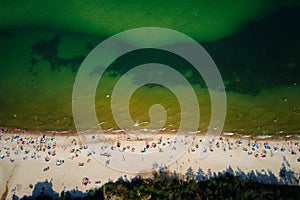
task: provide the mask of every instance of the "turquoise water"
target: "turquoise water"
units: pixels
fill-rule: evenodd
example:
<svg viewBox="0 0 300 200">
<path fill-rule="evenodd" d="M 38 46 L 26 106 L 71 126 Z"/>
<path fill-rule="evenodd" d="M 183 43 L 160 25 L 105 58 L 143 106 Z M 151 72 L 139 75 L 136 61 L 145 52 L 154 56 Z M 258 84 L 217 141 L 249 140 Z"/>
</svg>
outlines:
<svg viewBox="0 0 300 200">
<path fill-rule="evenodd" d="M 161 26 L 181 31 L 199 41 L 215 61 L 222 75 L 227 92 L 228 104 L 224 131 L 259 134 L 299 134 L 300 110 L 300 89 L 299 85 L 300 65 L 300 56 L 299 38 L 300 32 L 297 23 L 300 18 L 298 13 L 299 7 L 280 8 L 280 4 L 269 5 L 267 1 L 255 1 L 245 4 L 235 1 L 215 3 L 192 4 L 182 3 L 171 6 L 167 3 L 158 7 L 154 2 L 146 9 L 140 11 L 144 3 L 134 3 L 123 6 L 111 3 L 103 3 L 103 5 L 75 3 L 72 8 L 66 3 L 61 3 L 61 8 L 50 4 L 41 6 L 34 0 L 25 5 L 6 4 L 2 7 L 0 25 L 1 29 L 0 70 L 0 125 L 4 126 L 37 129 L 58 130 L 74 129 L 72 114 L 72 90 L 77 70 L 85 57 L 96 45 L 113 34 L 126 29 L 141 26 Z M 134 66 L 154 61 L 171 66 L 185 76 L 193 86 L 197 95 L 201 111 L 199 129 L 204 129 L 208 126 L 210 117 L 210 102 L 205 83 L 190 65 L 174 55 L 161 51 L 149 49 L 130 53 L 116 60 L 109 68 L 99 84 L 95 101 L 98 119 L 104 129 L 118 129 L 111 112 L 110 101 L 106 96 L 111 94 L 115 84 L 122 75 Z M 148 111 L 151 105 L 158 103 L 166 107 L 168 116 L 165 127 L 170 130 L 178 128 L 180 117 L 180 108 L 175 96 L 166 88 L 155 85 L 146 85 L 135 92 L 130 103 L 130 109 L 133 120 L 141 123 L 150 121 Z M 173 41 L 162 41 L 162 45 Z M 30 9 L 30 14 L 24 15 Z"/>
</svg>

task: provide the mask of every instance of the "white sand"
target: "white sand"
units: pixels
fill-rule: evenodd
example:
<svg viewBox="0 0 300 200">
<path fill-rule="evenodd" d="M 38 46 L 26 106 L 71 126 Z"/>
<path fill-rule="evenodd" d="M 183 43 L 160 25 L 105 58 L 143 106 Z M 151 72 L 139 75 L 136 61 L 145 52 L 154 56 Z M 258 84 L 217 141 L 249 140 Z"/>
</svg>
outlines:
<svg viewBox="0 0 300 200">
<path fill-rule="evenodd" d="M 50 161 L 46 163 L 45 158 L 47 151 L 36 153 L 36 159 L 30 157 L 34 154 L 33 144 L 17 144 L 17 140 L 11 141 L 12 134 L 3 134 L 0 143 L 1 154 L 6 156 L 6 151 L 10 151 L 10 156 L 0 159 L 0 194 L 4 193 L 7 181 L 9 189 L 7 199 L 10 199 L 14 193 L 19 197 L 26 195 L 31 195 L 33 190 L 28 185 L 47 180 L 52 182 L 54 191 L 60 193 L 63 189 L 70 190 L 78 188 L 78 190 L 83 191 L 100 186 L 109 180 L 116 180 L 120 177 L 126 175 L 128 179 L 137 175 L 115 170 L 109 167 L 114 163 L 113 159 L 120 163 L 120 169 L 125 166 L 124 170 L 126 171 L 126 166 L 138 166 L 146 163 L 148 155 L 159 151 L 159 147 L 163 150 L 173 139 L 174 135 L 166 134 L 162 135 L 162 143 L 157 145 L 158 139 L 161 135 L 155 137 L 153 141 L 144 134 L 144 140 L 136 141 L 135 137 L 131 137 L 131 141 L 126 141 L 127 137 L 120 132 L 119 137 L 116 135 L 108 135 L 107 138 L 110 142 L 108 148 L 115 147 L 115 152 L 119 152 L 125 147 L 127 152 L 131 155 L 142 156 L 140 161 L 134 162 L 127 159 L 123 160 L 123 154 L 119 153 L 109 158 L 111 163 L 106 166 L 97 160 L 94 155 L 88 156 L 89 152 L 95 147 L 100 150 L 99 138 L 91 139 L 92 135 L 86 133 L 86 139 L 94 143 L 88 145 L 88 149 L 82 148 L 77 158 L 75 157 L 75 153 L 70 153 L 71 149 L 78 149 L 83 146 L 77 136 L 55 136 L 55 140 L 50 141 L 51 136 L 46 136 L 46 143 L 51 146 L 50 152 L 56 151 L 56 155 L 50 155 Z M 204 136 L 197 136 L 187 152 L 167 168 L 171 171 L 185 174 L 188 168 L 192 168 L 196 172 L 200 168 L 207 173 L 209 168 L 213 172 L 220 172 L 231 166 L 233 170 L 240 170 L 244 172 L 248 172 L 252 170 L 256 170 L 260 173 L 264 173 L 268 170 L 274 173 L 277 178 L 279 178 L 279 171 L 283 164 L 290 170 L 297 174 L 300 173 L 300 162 L 296 162 L 300 155 L 300 146 L 296 144 L 300 141 L 296 138 L 286 138 L 269 141 L 271 149 L 265 149 L 263 143 L 271 138 L 256 140 L 260 145 L 259 149 L 251 150 L 251 146 L 255 139 L 246 137 L 242 138 L 238 138 L 227 134 L 225 137 L 223 134 L 223 140 L 217 140 L 221 144 L 218 149 L 214 143 L 213 150 L 204 160 L 199 158 L 200 148 L 195 148 L 196 144 L 201 145 L 200 139 L 203 140 Z M 21 134 L 22 138 L 29 137 L 34 141 L 39 142 L 42 135 L 30 134 Z M 149 141 L 150 147 L 154 142 L 157 147 L 147 149 L 147 153 L 140 153 L 145 146 L 145 141 Z M 85 187 L 82 183 L 82 179 L 87 176 L 92 182 Z M 19 150 L 19 156 L 14 155 L 13 147 L 18 147 L 23 146 L 23 150 Z M 56 159 L 61 159 L 65 162 L 60 166 L 56 166 Z M 228 149 L 228 142 L 233 143 L 232 150 Z M 266 158 L 261 157 L 262 151 L 266 151 Z M 99 156 L 99 152 L 95 152 L 96 157 L 100 158 L 106 158 Z M 286 148 L 285 152 L 280 151 L 281 146 Z M 164 156 L 167 152 L 163 152 L 156 155 Z M 120 148 L 117 147 L 117 140 L 121 143 Z M 279 148 L 276 153 L 274 150 L 274 145 Z M 139 173 L 145 176 L 151 175 L 143 172 Z M 222 145 L 222 141 L 226 146 L 224 152 Z M 23 160 L 23 156 L 28 156 L 28 160 Z M 10 158 L 15 158 L 14 162 L 9 161 Z M 101 184 L 96 184 L 95 181 L 101 181 Z M 30 150 L 28 154 L 25 154 L 25 150 Z M 297 155 L 291 154 L 292 149 Z M 84 166 L 79 166 L 79 163 L 84 163 Z M 259 157 L 254 157 L 257 152 Z M 48 166 L 49 170 L 43 171 Z M 131 151 L 134 146 L 135 152 Z M 236 142 L 242 141 L 240 145 Z M 248 151 L 242 149 L 247 147 Z M 247 154 L 252 151 L 252 155 Z M 147 168 L 151 169 L 152 165 Z M 129 150 L 126 146 L 130 146 Z"/>
</svg>

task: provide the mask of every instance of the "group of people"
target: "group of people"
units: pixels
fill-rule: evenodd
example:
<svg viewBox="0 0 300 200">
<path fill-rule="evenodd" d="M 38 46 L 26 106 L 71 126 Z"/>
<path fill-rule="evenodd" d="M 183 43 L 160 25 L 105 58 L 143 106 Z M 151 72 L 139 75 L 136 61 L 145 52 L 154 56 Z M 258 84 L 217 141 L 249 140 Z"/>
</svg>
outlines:
<svg viewBox="0 0 300 200">
<path fill-rule="evenodd" d="M 203 150 L 204 152 L 209 151 L 213 152 L 214 150 L 213 146 L 214 144 L 216 149 L 222 149 L 224 152 L 239 148 L 243 150 L 242 151 L 246 152 L 249 156 L 252 155 L 256 157 L 266 158 L 269 153 L 269 157 L 273 157 L 275 153 L 279 152 L 281 153 L 288 152 L 292 155 L 297 156 L 297 152 L 298 153 L 300 154 L 300 141 L 284 141 L 283 144 L 275 141 L 275 142 L 264 141 L 256 140 L 244 140 L 237 138 L 228 138 L 230 137 L 225 138 L 221 136 L 217 141 L 213 140 L 209 140 L 210 147 L 209 149 L 205 148 Z M 194 142 L 196 143 L 189 148 L 189 153 L 191 152 L 195 152 L 199 149 L 200 145 L 196 142 Z M 297 161 L 300 162 L 300 157 L 297 157 Z M 203 139 L 201 139 L 197 142 L 201 143 Z"/>
<path fill-rule="evenodd" d="M 273 157 L 275 153 L 282 153 L 287 152 L 292 155 L 296 157 L 297 161 L 300 162 L 300 157 L 296 156 L 300 154 L 300 141 L 292 140 L 287 140 L 283 142 L 275 141 L 269 141 L 250 139 L 241 139 L 237 137 L 225 137 L 221 136 L 215 140 L 213 139 L 209 141 L 209 146 L 207 149 L 206 147 L 202 149 L 204 153 L 208 151 L 212 152 L 217 149 L 220 149 L 225 152 L 227 151 L 231 151 L 234 149 L 239 149 L 246 153 L 250 156 L 254 156 L 258 158 L 265 158 L 268 156 Z M 131 141 L 131 137 L 125 136 L 127 139 L 118 136 L 118 139 L 115 144 L 110 146 L 111 150 L 128 151 L 138 153 L 144 153 L 156 151 L 163 151 L 164 146 L 175 144 L 177 141 L 166 136 L 163 140 L 163 136 L 158 137 L 158 139 L 151 141 L 145 141 L 143 145 L 138 149 L 134 146 L 134 142 L 130 143 L 127 141 Z M 194 153 L 200 151 L 201 144 L 203 143 L 203 139 L 199 138 L 193 141 L 191 146 L 188 149 L 188 153 Z"/>
<path fill-rule="evenodd" d="M 23 160 L 42 160 L 47 163 L 53 160 L 56 162 L 56 166 L 62 166 L 65 162 L 65 158 L 61 159 L 57 156 L 58 152 L 56 138 L 53 136 L 42 135 L 40 136 L 27 135 L 19 132 L 15 133 L 3 133 L 3 130 L 0 134 L 0 160 L 7 159 L 11 162 L 15 162 L 16 158 L 19 158 Z M 61 151 L 68 152 L 68 158 L 71 160 L 78 158 L 82 151 L 88 147 L 84 146 L 78 146 L 75 137 L 71 142 L 70 146 L 63 145 L 59 147 Z M 47 171 L 51 168 L 48 166 L 44 168 L 43 167 L 43 171 Z"/>
</svg>

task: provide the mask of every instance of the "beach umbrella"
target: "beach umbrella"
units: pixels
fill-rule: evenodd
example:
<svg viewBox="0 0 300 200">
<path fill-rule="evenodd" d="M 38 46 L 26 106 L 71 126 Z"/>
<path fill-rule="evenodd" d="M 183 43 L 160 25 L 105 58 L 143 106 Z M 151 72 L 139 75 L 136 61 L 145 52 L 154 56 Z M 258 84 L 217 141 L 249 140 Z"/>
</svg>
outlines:
<svg viewBox="0 0 300 200">
<path fill-rule="evenodd" d="M 84 177 L 82 180 L 82 184 L 85 186 L 87 186 L 89 183 L 89 178 L 88 177 Z"/>
<path fill-rule="evenodd" d="M 78 149 L 76 149 L 75 153 L 78 154 L 82 152 Z"/>
<path fill-rule="evenodd" d="M 48 156 L 46 156 L 45 159 L 46 162 L 50 161 L 50 157 Z"/>
</svg>

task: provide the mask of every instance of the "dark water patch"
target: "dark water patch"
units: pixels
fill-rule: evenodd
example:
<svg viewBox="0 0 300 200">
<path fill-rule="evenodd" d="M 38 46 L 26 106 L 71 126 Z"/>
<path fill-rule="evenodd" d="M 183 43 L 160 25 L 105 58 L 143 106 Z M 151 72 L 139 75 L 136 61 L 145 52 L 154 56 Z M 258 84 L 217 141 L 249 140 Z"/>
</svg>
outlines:
<svg viewBox="0 0 300 200">
<path fill-rule="evenodd" d="M 279 86 L 284 86 L 294 84 L 299 84 L 300 68 L 300 37 L 300 29 L 297 25 L 300 19 L 300 6 L 296 7 L 289 7 L 283 8 L 264 19 L 259 21 L 254 21 L 247 24 L 238 32 L 226 38 L 212 42 L 201 43 L 211 56 L 216 63 L 222 75 L 227 91 L 233 91 L 252 95 L 256 95 L 263 89 L 270 89 Z M 193 84 L 198 84 L 205 88 L 205 82 L 191 66 L 176 55 L 171 55 L 163 51 L 151 49 L 147 49 L 142 51 L 137 50 L 119 58 L 107 69 L 106 73 L 112 77 L 116 77 L 121 75 L 135 66 L 151 62 L 155 62 L 165 64 L 172 67 L 184 75 Z M 69 58 L 61 57 L 58 52 L 58 48 L 61 42 L 62 36 L 58 34 L 51 38 L 38 40 L 32 47 L 32 54 L 30 70 L 35 76 L 39 71 L 34 67 L 41 61 L 45 61 L 49 63 L 52 70 L 57 71 L 64 67 L 68 67 L 75 73 L 86 56 L 95 46 L 106 38 L 105 36 L 99 37 L 92 42 L 86 42 L 85 45 L 86 52 Z M 96 69 L 91 73 L 98 73 Z M 123 44 L 126 41 L 119 41 Z M 128 43 L 124 45 L 132 45 Z"/>
<path fill-rule="evenodd" d="M 34 66 L 41 60 L 43 60 L 49 62 L 52 70 L 55 71 L 55 70 L 59 70 L 63 67 L 70 66 L 73 72 L 76 73 L 80 65 L 83 61 L 87 55 L 75 56 L 69 59 L 62 58 L 58 56 L 58 46 L 60 42 L 61 38 L 61 36 L 57 35 L 47 41 L 43 39 L 36 42 L 32 47 L 32 52 L 31 65 L 29 70 L 34 73 L 35 76 L 37 72 L 33 72 L 34 70 Z"/>
<path fill-rule="evenodd" d="M 254 21 L 245 25 L 241 31 L 229 37 L 213 42 L 201 43 L 210 54 L 216 63 L 221 73 L 228 91 L 233 91 L 256 95 L 263 89 L 269 89 L 278 86 L 290 85 L 299 83 L 300 69 L 300 36 L 300 26 L 298 25 L 300 20 L 300 6 L 296 7 L 286 7 L 274 13 L 270 16 L 260 21 Z"/>
<path fill-rule="evenodd" d="M 116 59 L 106 70 L 105 74 L 113 77 L 120 76 L 133 68 L 144 64 L 151 63 L 159 63 L 171 67 L 177 71 L 185 77 L 191 84 L 195 85 L 199 85 L 204 88 L 206 85 L 200 74 L 198 72 L 189 62 L 179 56 L 163 50 L 158 49 L 154 49 L 148 48 L 150 49 L 145 49 L 132 51 Z M 135 76 L 134 83 L 139 84 L 139 78 Z M 93 72 L 97 73 L 97 69 Z M 103 66 L 99 66 L 100 69 Z M 148 73 L 145 71 L 145 75 Z M 176 83 L 176 80 L 173 81 Z"/>
<path fill-rule="evenodd" d="M 281 86 L 289 86 L 299 84 L 300 68 L 300 36 L 300 27 L 297 25 L 300 20 L 300 6 L 295 7 L 289 7 L 283 8 L 266 18 L 259 21 L 253 21 L 244 26 L 240 31 L 226 38 L 217 41 L 201 43 L 211 56 L 217 65 L 221 73 L 227 91 L 232 91 L 252 95 L 258 95 L 261 90 L 269 89 Z M 156 49 L 144 49 L 143 51 L 137 50 L 124 55 L 114 61 L 108 69 L 106 73 L 113 77 L 121 76 L 122 74 L 136 66 L 147 63 L 161 63 L 172 67 L 185 76 L 192 84 L 197 84 L 205 88 L 205 83 L 194 68 L 187 62 L 176 55 Z M 93 73 L 97 73 L 96 69 Z"/>
<path fill-rule="evenodd" d="M 14 38 L 14 34 L 12 32 L 6 31 L 0 31 L 0 38 L 4 38 L 13 39 Z"/>
<path fill-rule="evenodd" d="M 157 87 L 160 88 L 165 87 L 159 84 L 145 84 L 144 86 L 148 88 L 153 88 Z"/>
</svg>

